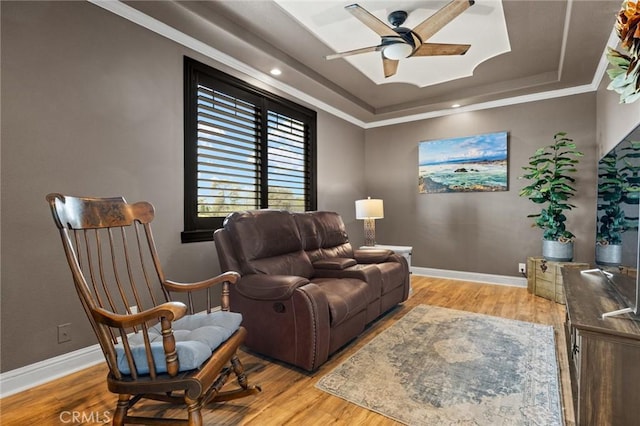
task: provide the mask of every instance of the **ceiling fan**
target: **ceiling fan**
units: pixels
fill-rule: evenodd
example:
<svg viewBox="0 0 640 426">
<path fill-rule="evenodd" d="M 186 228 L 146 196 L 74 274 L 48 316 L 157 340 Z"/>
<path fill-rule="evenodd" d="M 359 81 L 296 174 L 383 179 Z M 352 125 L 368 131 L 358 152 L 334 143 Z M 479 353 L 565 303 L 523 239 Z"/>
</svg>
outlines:
<svg viewBox="0 0 640 426">
<path fill-rule="evenodd" d="M 381 37 L 381 43 L 376 46 L 366 47 L 325 56 L 329 60 L 368 52 L 381 51 L 385 78 L 392 76 L 396 73 L 398 65 L 400 59 L 417 56 L 460 55 L 464 55 L 471 46 L 467 44 L 455 44 L 427 43 L 426 41 L 451 21 L 476 2 L 473 0 L 453 0 L 412 29 L 405 28 L 401 26 L 408 16 L 407 12 L 401 10 L 390 13 L 387 19 L 394 28 L 390 27 L 368 11 L 357 4 L 351 4 L 344 8 Z"/>
</svg>

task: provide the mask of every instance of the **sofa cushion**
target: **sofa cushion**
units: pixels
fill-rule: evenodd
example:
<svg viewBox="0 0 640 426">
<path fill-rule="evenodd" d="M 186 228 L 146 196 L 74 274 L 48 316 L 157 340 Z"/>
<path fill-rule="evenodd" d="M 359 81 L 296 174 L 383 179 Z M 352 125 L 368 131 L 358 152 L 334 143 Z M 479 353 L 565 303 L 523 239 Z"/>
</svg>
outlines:
<svg viewBox="0 0 640 426">
<path fill-rule="evenodd" d="M 353 251 L 352 247 L 350 243 L 346 243 L 331 247 L 327 247 L 319 249 L 318 257 L 322 258 L 327 258 L 346 257 L 353 258 Z M 311 257 L 311 254 L 308 255 Z"/>
<path fill-rule="evenodd" d="M 313 275 L 313 266 L 310 261 L 308 256 L 304 251 L 300 250 L 295 252 L 280 255 L 271 257 L 256 259 L 249 263 L 253 272 L 251 273 L 273 275 L 286 275 L 309 278 Z"/>
<path fill-rule="evenodd" d="M 229 230 L 236 255 L 238 256 L 242 274 L 255 273 L 302 276 L 309 278 L 313 272 L 311 262 L 302 248 L 302 243 L 298 229 L 291 213 L 284 211 L 267 209 L 263 210 L 236 212 L 231 214 L 225 220 L 225 227 Z"/>
<path fill-rule="evenodd" d="M 307 253 L 311 259 L 312 263 L 320 259 L 341 257 L 346 258 L 353 258 L 353 250 L 348 238 L 345 226 L 339 214 L 334 212 L 320 211 L 313 211 L 315 212 L 294 213 L 293 216 L 299 230 L 303 248 Z"/>
<path fill-rule="evenodd" d="M 306 251 L 315 250 L 321 248 L 321 236 L 320 236 L 316 221 L 313 216 L 313 212 L 305 212 L 303 213 L 293 213 L 292 216 L 295 222 L 299 232 L 302 244 L 302 248 Z"/>
<path fill-rule="evenodd" d="M 192 315 L 188 315 L 172 323 L 173 332 L 176 343 L 176 347 L 179 363 L 179 371 L 186 371 L 196 369 L 210 357 L 213 351 L 231 336 L 239 328 L 242 321 L 242 315 L 234 312 L 219 311 L 208 314 L 204 312 Z M 160 324 L 149 328 L 149 336 L 153 358 L 157 373 L 166 373 L 167 369 Z M 139 332 L 129 337 L 129 342 L 138 374 L 149 374 L 149 366 L 147 361 L 143 335 Z M 122 374 L 129 375 L 130 371 L 122 343 L 115 346 L 118 368 Z"/>
<path fill-rule="evenodd" d="M 330 326 L 334 327 L 366 309 L 369 299 L 369 289 L 367 283 L 359 279 L 347 278 L 316 278 L 312 282 L 321 288 L 328 301 L 330 313 Z"/>
<path fill-rule="evenodd" d="M 348 235 L 343 221 L 339 214 L 335 212 L 319 211 L 311 213 L 316 224 L 320 238 L 320 247 L 325 248 L 341 245 L 349 242 Z"/>
<path fill-rule="evenodd" d="M 404 279 L 406 275 L 405 269 L 403 267 L 402 263 L 396 262 L 385 262 L 376 264 L 376 266 L 380 269 L 382 276 L 382 294 L 385 294 L 390 291 L 400 286 L 404 285 Z"/>
</svg>

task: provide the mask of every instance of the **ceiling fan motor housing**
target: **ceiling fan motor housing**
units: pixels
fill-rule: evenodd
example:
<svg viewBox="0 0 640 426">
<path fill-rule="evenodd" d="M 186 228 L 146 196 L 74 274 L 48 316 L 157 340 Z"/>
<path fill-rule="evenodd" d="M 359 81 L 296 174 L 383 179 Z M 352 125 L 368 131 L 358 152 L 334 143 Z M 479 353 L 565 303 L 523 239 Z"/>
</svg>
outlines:
<svg viewBox="0 0 640 426">
<path fill-rule="evenodd" d="M 390 24 L 394 26 L 394 27 L 398 27 L 404 23 L 408 15 L 406 11 L 404 11 L 398 10 L 400 11 L 395 11 L 390 13 L 387 18 Z"/>
<path fill-rule="evenodd" d="M 403 59 L 410 56 L 421 40 L 416 40 L 417 36 L 408 28 L 399 26 L 404 23 L 408 15 L 406 11 L 395 11 L 388 15 L 388 21 L 394 26 L 393 31 L 398 34 L 399 38 L 395 37 L 383 36 L 381 44 L 382 48 L 382 52 L 385 58 L 395 60 Z"/>
</svg>

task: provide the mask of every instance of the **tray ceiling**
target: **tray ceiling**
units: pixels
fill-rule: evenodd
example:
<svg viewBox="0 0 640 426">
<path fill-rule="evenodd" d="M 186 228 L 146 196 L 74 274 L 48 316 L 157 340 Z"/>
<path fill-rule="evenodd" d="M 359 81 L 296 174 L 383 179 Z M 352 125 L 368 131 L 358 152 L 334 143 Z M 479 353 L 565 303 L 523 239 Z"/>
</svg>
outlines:
<svg viewBox="0 0 640 426">
<path fill-rule="evenodd" d="M 249 1 L 218 0 L 214 1 L 137 1 L 121 3 L 119 9 L 108 2 L 96 3 L 189 47 L 220 63 L 223 70 L 277 90 L 363 126 L 382 125 L 411 117 L 424 117 L 449 109 L 452 104 L 461 104 L 461 111 L 478 105 L 491 106 L 595 90 L 604 71 L 603 53 L 607 44 L 615 43 L 612 31 L 621 0 L 480 0 L 435 35 L 447 42 L 471 43 L 472 48 L 489 52 L 468 72 L 453 64 L 439 62 L 437 68 L 432 62 L 450 58 L 410 58 L 401 60 L 397 77 L 381 82 L 381 62 L 377 53 L 370 53 L 372 60 L 325 60 L 325 56 L 339 51 L 379 43 L 379 37 L 343 9 L 354 1 L 306 0 L 300 2 L 264 0 Z M 437 0 L 402 0 L 374 1 L 364 0 L 359 3 L 384 21 L 390 11 L 401 9 L 410 13 L 405 26 L 410 27 L 448 2 Z M 414 63 L 417 74 L 430 74 L 435 67 L 441 73 L 429 83 L 420 82 L 399 72 L 412 69 Z M 489 36 L 475 26 L 501 26 L 508 38 Z M 275 78 L 268 73 L 275 66 L 283 71 Z M 498 23 L 486 24 L 493 15 Z M 328 36 L 329 29 L 336 33 Z"/>
<path fill-rule="evenodd" d="M 423 87 L 471 76 L 480 63 L 511 50 L 501 0 L 483 0 L 474 5 L 455 18 L 427 41 L 433 43 L 473 44 L 465 55 L 449 56 L 414 57 L 401 60 L 396 74 L 388 78 L 384 77 L 380 52 L 371 52 L 335 60 L 345 60 L 376 84 L 408 83 L 419 87 Z M 337 53 L 365 47 L 378 45 L 381 41 L 379 36 L 344 9 L 344 1 L 322 1 L 276 0 L 276 3 L 322 42 Z M 408 16 L 402 27 L 412 29 L 446 5 L 447 1 L 372 1 L 364 0 L 357 3 L 387 25 L 389 13 L 399 10 L 407 12 Z"/>
</svg>

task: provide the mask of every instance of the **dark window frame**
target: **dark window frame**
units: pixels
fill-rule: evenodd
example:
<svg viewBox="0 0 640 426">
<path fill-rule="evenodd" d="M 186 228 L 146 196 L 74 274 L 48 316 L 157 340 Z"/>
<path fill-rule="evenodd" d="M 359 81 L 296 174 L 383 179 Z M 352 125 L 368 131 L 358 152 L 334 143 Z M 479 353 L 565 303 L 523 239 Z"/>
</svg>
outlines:
<svg viewBox="0 0 640 426">
<path fill-rule="evenodd" d="M 317 188 L 316 177 L 317 173 L 316 126 L 317 117 L 316 112 L 229 75 L 185 56 L 184 61 L 184 231 L 180 234 L 183 243 L 213 240 L 213 232 L 223 225 L 224 217 L 198 217 L 198 164 L 198 130 L 197 126 L 198 112 L 197 108 L 198 85 L 201 81 L 208 86 L 240 99 L 250 99 L 261 111 L 261 129 L 266 129 L 267 112 L 270 111 L 286 115 L 291 118 L 304 122 L 307 127 L 306 160 L 308 189 L 305 199 L 305 210 L 315 210 L 317 206 Z M 260 169 L 262 175 L 260 179 L 260 208 L 267 208 L 268 194 L 267 168 L 265 163 Z M 260 136 L 261 162 L 267 162 L 267 131 L 261 131 Z"/>
</svg>

